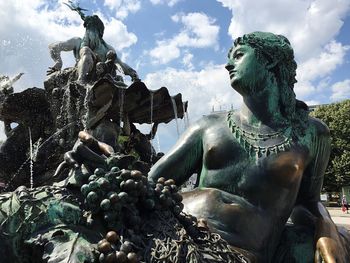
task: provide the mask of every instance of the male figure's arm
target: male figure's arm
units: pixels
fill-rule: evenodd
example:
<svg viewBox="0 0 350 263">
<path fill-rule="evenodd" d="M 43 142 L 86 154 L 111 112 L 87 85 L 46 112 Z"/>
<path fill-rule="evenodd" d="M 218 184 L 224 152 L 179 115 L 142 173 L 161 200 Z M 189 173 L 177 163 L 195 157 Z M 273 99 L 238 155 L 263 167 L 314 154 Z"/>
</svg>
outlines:
<svg viewBox="0 0 350 263">
<path fill-rule="evenodd" d="M 347 253 L 343 241 L 339 234 L 336 226 L 332 220 L 327 210 L 321 202 L 320 199 L 320 194 L 322 187 L 324 174 L 328 163 L 330 150 L 330 133 L 327 127 L 320 121 L 313 119 L 311 119 L 317 133 L 312 138 L 312 145 L 310 151 L 311 151 L 312 159 L 304 174 L 301 184 L 296 209 L 292 216 L 294 223 L 308 224 L 314 227 L 315 231 L 315 245 L 316 251 L 315 258 L 315 262 L 322 262 L 321 258 L 325 260 L 326 263 L 331 263 L 336 262 L 343 263 L 347 262 Z"/>
<path fill-rule="evenodd" d="M 133 81 L 139 80 L 138 74 L 137 74 L 136 70 L 135 70 L 125 63 L 120 60 L 118 56 L 116 56 L 116 63 L 120 65 L 125 75 L 126 75 L 130 76 Z"/>
<path fill-rule="evenodd" d="M 202 144 L 203 124 L 203 119 L 190 127 L 184 133 L 177 142 L 174 147 L 153 166 L 149 174 L 150 180 L 156 182 L 158 178 L 163 177 L 166 179 L 174 179 L 177 185 L 183 184 L 191 175 L 199 170 L 202 164 L 203 148 Z"/>
<path fill-rule="evenodd" d="M 131 77 L 133 81 L 139 80 L 139 78 L 137 72 L 132 68 L 121 60 L 118 56 L 115 50 L 111 45 L 107 44 L 106 44 L 110 52 L 111 50 L 115 55 L 115 63 L 120 65 L 125 75 L 127 75 Z"/>
<path fill-rule="evenodd" d="M 62 62 L 61 53 L 63 51 L 74 51 L 75 58 L 77 59 L 78 57 L 80 46 L 82 40 L 78 37 L 74 37 L 66 41 L 61 41 L 53 43 L 49 45 L 49 49 L 51 58 L 54 60 L 55 64 L 51 67 L 50 66 L 48 72 L 47 70 L 47 75 L 48 75 L 56 71 L 61 70 L 62 66 Z"/>
<path fill-rule="evenodd" d="M 119 64 L 121 67 L 125 75 L 126 75 L 130 76 L 133 81 L 139 80 L 139 77 L 136 71 L 128 65 L 120 60 L 120 59 L 117 54 L 116 57 L 115 63 Z"/>
</svg>

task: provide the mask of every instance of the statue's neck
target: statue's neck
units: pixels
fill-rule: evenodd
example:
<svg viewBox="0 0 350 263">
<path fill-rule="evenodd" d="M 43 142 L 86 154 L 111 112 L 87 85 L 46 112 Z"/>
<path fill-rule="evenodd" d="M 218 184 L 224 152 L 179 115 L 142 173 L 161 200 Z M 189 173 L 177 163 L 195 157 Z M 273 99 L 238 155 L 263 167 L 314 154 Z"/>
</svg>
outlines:
<svg viewBox="0 0 350 263">
<path fill-rule="evenodd" d="M 260 92 L 251 96 L 245 96 L 243 99 L 243 104 L 240 110 L 240 119 L 248 125 L 259 128 L 259 127 L 266 126 L 276 129 L 285 128 L 286 124 L 285 118 L 283 117 L 280 109 L 279 100 L 279 96 L 278 87 L 274 85 L 272 86 L 270 85 L 269 87 L 264 89 Z"/>
</svg>

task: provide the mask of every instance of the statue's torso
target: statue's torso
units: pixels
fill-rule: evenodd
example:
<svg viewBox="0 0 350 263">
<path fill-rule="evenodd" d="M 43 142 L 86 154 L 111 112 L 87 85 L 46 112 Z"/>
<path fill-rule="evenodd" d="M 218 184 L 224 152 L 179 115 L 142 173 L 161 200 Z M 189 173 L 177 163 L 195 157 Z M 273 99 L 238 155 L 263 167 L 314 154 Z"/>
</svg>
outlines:
<svg viewBox="0 0 350 263">
<path fill-rule="evenodd" d="M 90 30 L 86 30 L 84 37 L 82 41 L 81 47 L 86 46 L 90 48 L 94 53 L 98 62 L 105 62 L 107 53 L 110 49 L 107 45 L 98 34 L 98 31 L 89 29 Z"/>
<path fill-rule="evenodd" d="M 302 150 L 291 141 L 290 149 L 278 152 L 267 157 L 261 156 L 258 160 L 254 154 L 248 154 L 247 147 L 234 136 L 226 121 L 226 116 L 222 116 L 209 120 L 210 124 L 204 131 L 202 140 L 203 150 L 202 168 L 200 174 L 199 190 L 184 195 L 186 211 L 209 219 L 209 224 L 227 239 L 231 244 L 257 252 L 265 253 L 264 258 L 272 249 L 268 249 L 269 246 L 275 246 L 283 227 L 291 212 L 298 193 L 299 186 L 306 163 L 308 152 L 307 147 Z M 277 138 L 265 141 L 264 145 L 274 145 Z"/>
<path fill-rule="evenodd" d="M 279 187 L 289 187 L 295 183 L 295 165 L 299 165 L 298 170 L 302 169 L 301 166 L 305 167 L 308 153 L 308 145 L 301 146 L 299 142 L 293 141 L 290 137 L 288 146 L 284 145 L 283 149 L 277 149 L 275 153 L 261 154 L 260 152 L 258 158 L 253 149 L 248 153 L 248 147 L 254 148 L 257 144 L 262 148 L 269 149 L 276 145 L 280 145 L 286 140 L 284 135 L 277 136 L 278 138 L 264 140 L 264 143 L 258 143 L 250 145 L 242 143 L 243 138 L 236 139 L 226 122 L 226 116 L 220 116 L 205 131 L 202 138 L 203 154 L 202 167 L 200 177 L 200 186 L 216 188 L 226 191 L 232 194 L 237 194 L 244 193 L 253 203 L 258 189 L 264 187 L 264 192 L 271 182 Z M 283 168 L 289 172 L 284 175 L 282 179 L 279 174 L 272 174 Z M 264 153 L 264 149 L 259 151 Z"/>
</svg>

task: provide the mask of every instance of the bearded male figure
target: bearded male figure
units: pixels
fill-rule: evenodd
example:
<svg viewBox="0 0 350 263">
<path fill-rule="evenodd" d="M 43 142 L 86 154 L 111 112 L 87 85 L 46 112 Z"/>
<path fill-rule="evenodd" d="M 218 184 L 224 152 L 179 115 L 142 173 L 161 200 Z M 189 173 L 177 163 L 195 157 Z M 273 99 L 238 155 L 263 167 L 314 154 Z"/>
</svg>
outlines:
<svg viewBox="0 0 350 263">
<path fill-rule="evenodd" d="M 149 177 L 154 181 L 161 177 L 172 178 L 181 186 L 194 172 L 199 174 L 199 186 L 195 190 L 183 194 L 184 198 L 185 211 L 197 217 L 206 219 L 211 230 L 218 233 L 233 246 L 245 250 L 253 262 L 275 262 L 274 256 L 287 220 L 291 215 L 295 224 L 306 224 L 314 230 L 314 242 L 315 258 L 302 258 L 299 262 L 337 262 L 350 262 L 345 242 L 332 221 L 327 211 L 320 201 L 320 192 L 330 152 L 330 134 L 328 129 L 320 120 L 309 117 L 306 104 L 295 99 L 294 86 L 297 65 L 289 41 L 284 36 L 261 32 L 253 32 L 237 39 L 229 52 L 226 68 L 229 72 L 232 87 L 243 96 L 243 106 L 238 110 L 223 114 L 214 114 L 204 117 L 188 129 L 173 148 L 152 167 Z"/>
<path fill-rule="evenodd" d="M 53 43 L 49 45 L 50 54 L 55 63 L 47 72 L 49 74 L 62 69 L 61 51 L 73 51 L 75 57 L 77 62 L 78 82 L 82 83 L 86 83 L 91 77 L 93 70 L 98 62 L 106 62 L 110 60 L 115 63 L 119 64 L 125 74 L 130 76 L 134 80 L 138 80 L 137 72 L 119 59 L 113 47 L 106 43 L 103 39 L 104 29 L 104 25 L 100 18 L 96 15 L 90 16 L 86 16 L 82 11 L 86 10 L 74 5 L 71 1 L 70 4 L 65 4 L 72 10 L 78 12 L 85 24 L 83 24 L 86 29 L 83 39 L 78 37 L 74 37 L 66 41 L 61 41 Z"/>
</svg>

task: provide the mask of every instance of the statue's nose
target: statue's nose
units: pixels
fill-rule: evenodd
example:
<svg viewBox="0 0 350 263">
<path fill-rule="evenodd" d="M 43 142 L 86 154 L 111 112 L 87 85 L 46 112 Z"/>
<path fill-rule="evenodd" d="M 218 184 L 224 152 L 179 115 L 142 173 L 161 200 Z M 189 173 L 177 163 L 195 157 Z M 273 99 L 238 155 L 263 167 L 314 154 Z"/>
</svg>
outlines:
<svg viewBox="0 0 350 263">
<path fill-rule="evenodd" d="M 228 63 L 225 65 L 226 70 L 228 70 L 229 71 L 234 69 L 234 66 L 232 64 Z"/>
</svg>

